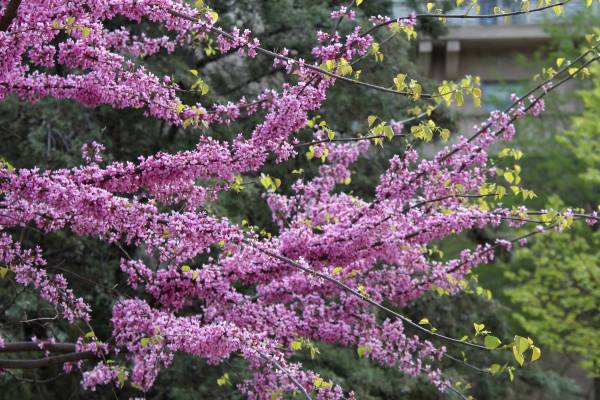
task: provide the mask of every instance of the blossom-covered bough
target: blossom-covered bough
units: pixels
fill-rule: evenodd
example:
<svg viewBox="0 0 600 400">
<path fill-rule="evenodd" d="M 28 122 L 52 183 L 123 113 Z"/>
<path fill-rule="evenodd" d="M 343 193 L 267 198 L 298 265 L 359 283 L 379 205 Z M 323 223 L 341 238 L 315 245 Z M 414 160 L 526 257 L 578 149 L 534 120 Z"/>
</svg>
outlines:
<svg viewBox="0 0 600 400">
<path fill-rule="evenodd" d="M 514 120 L 530 115 L 536 117 L 544 111 L 543 97 L 570 79 L 587 75 L 587 66 L 598 59 L 595 37 L 584 54 L 545 72 L 538 85 L 503 111 L 493 112 L 471 137 L 457 135 L 430 160 L 421 156 L 412 144 L 414 140 L 431 140 L 435 134 L 448 141 L 451 133 L 427 119 L 433 107 L 462 103 L 467 95 L 477 103 L 481 95 L 477 79 L 469 76 L 457 83 L 443 82 L 436 93 L 423 93 L 419 82 L 399 73 L 391 86 L 362 82 L 353 69 L 356 62 L 380 51 L 371 34 L 381 28 L 413 38 L 416 18 L 472 18 L 495 17 L 553 9 L 558 15 L 569 1 L 542 1 L 538 8 L 478 16 L 475 0 L 467 14 L 442 15 L 432 3 L 427 13 L 396 19 L 374 16 L 369 27 L 356 26 L 348 35 L 318 32 L 312 60 L 293 59 L 285 48 L 279 53 L 262 48 L 249 30 L 225 32 L 216 25 L 217 15 L 200 0 L 193 7 L 180 0 L 110 0 L 106 1 L 2 0 L 0 26 L 0 100 L 11 94 L 27 102 L 50 96 L 90 105 L 145 109 L 147 117 L 198 129 L 197 147 L 171 154 L 160 153 L 131 162 L 102 162 L 102 145 L 94 142 L 81 149 L 86 163 L 78 168 L 55 170 L 13 169 L 7 161 L 0 169 L 0 261 L 2 277 L 35 289 L 63 318 L 87 332 L 69 342 L 41 341 L 17 342 L 0 333 L 0 370 L 62 366 L 67 372 L 82 370 L 82 387 L 93 390 L 97 385 L 130 383 L 143 392 L 149 391 L 161 368 L 168 367 L 178 352 L 196 355 L 216 365 L 235 355 L 245 358 L 254 377 L 237 385 L 250 398 L 275 398 L 288 392 L 321 399 L 353 398 L 351 388 L 343 388 L 290 360 L 293 352 L 316 341 L 357 348 L 359 355 L 414 376 L 424 374 L 441 390 L 458 391 L 438 367 L 441 357 L 454 357 L 442 344 L 470 347 L 481 352 L 504 348 L 514 351 L 516 363 L 524 365 L 526 353 L 535 361 L 541 352 L 530 339 L 516 336 L 514 342 L 504 343 L 476 323 L 474 337 L 460 339 L 444 336 L 425 321 L 413 322 L 398 310 L 432 289 L 449 295 L 464 289 L 464 277 L 474 267 L 492 261 L 497 247 L 509 249 L 546 229 L 566 229 L 575 218 L 597 223 L 597 214 L 578 211 L 507 209 L 500 202 L 507 192 L 525 199 L 535 195 L 520 185 L 519 166 L 502 168 L 490 164 L 488 150 L 493 143 L 510 140 L 515 133 Z M 289 82 L 254 99 L 225 104 L 185 104 L 178 96 L 177 84 L 148 70 L 133 59 L 188 45 L 209 36 L 215 37 L 221 52 L 237 51 L 242 57 L 267 56 L 289 75 Z M 49 235 L 62 230 L 112 243 L 143 246 L 146 262 L 125 254 L 120 266 L 138 297 L 127 297 L 113 290 L 112 337 L 96 337 L 90 308 L 69 286 L 64 276 L 47 272 L 42 248 L 23 248 L 13 231 L 25 225 Z M 347 83 L 423 102 L 421 115 L 402 122 L 415 124 L 405 133 L 401 123 L 370 115 L 367 135 L 341 137 L 314 116 L 335 84 Z M 242 190 L 245 177 L 258 175 L 279 230 L 275 236 L 256 228 L 236 225 L 225 217 L 210 214 L 205 207 L 226 190 Z M 371 147 L 389 139 L 406 141 L 406 151 L 391 158 L 375 189 L 371 202 L 342 191 L 351 178 L 350 165 Z M 464 251 L 452 258 L 436 258 L 432 251 L 435 242 L 472 228 L 497 227 L 504 223 L 512 227 L 535 225 L 529 234 Z M 296 180 L 290 196 L 276 193 L 280 180 L 260 172 L 271 155 L 280 163 L 309 149 L 306 157 L 323 161 L 316 178 Z M 211 125 L 228 124 L 244 115 L 261 113 L 263 122 L 229 142 L 210 137 Z M 106 23 L 116 17 L 161 24 L 171 35 L 157 38 L 133 35 L 124 28 L 110 30 Z M 355 0 L 331 13 L 333 19 L 353 21 L 363 0 Z M 44 355 L 38 359 L 4 358 L 2 354 L 37 351 Z M 301 143 L 296 134 L 307 125 L 313 129 L 314 141 Z M 514 367 L 497 365 L 480 370 L 494 374 L 506 371 L 512 375 Z M 519 159 L 520 151 L 506 148 L 500 155 Z"/>
</svg>

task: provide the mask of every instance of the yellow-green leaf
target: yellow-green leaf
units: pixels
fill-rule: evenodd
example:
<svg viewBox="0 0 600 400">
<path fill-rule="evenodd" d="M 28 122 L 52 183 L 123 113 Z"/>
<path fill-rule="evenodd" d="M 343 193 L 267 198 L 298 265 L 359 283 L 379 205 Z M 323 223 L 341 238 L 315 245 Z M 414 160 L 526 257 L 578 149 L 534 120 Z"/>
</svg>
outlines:
<svg viewBox="0 0 600 400">
<path fill-rule="evenodd" d="M 501 366 L 498 364 L 492 364 L 488 369 L 489 372 L 493 375 L 494 375 L 501 371 Z"/>
<path fill-rule="evenodd" d="M 374 115 L 370 115 L 368 118 L 368 126 L 370 127 L 374 124 L 378 117 Z"/>
<path fill-rule="evenodd" d="M 282 394 L 281 391 L 275 391 L 271 393 L 270 399 L 272 400 L 276 400 L 280 399 Z"/>
<path fill-rule="evenodd" d="M 89 36 L 91 33 L 91 29 L 88 27 L 82 27 L 81 30 L 82 36 L 85 38 L 89 37 Z"/>
<path fill-rule="evenodd" d="M 441 130 L 440 135 L 442 139 L 444 142 L 448 141 L 449 138 L 451 134 L 450 130 L 449 130 L 445 128 Z"/>
<path fill-rule="evenodd" d="M 516 345 L 512 347 L 513 355 L 515 359 L 520 366 L 523 366 L 524 362 L 524 358 L 521 352 L 520 354 L 517 349 L 517 347 Z"/>
<path fill-rule="evenodd" d="M 229 385 L 230 383 L 230 381 L 228 373 L 224 373 L 221 377 L 217 379 L 217 384 L 220 386 Z"/>
<path fill-rule="evenodd" d="M 268 189 L 272 187 L 273 186 L 273 182 L 271 177 L 263 173 L 260 178 L 260 182 L 265 189 Z"/>
<path fill-rule="evenodd" d="M 484 344 L 486 348 L 491 349 L 495 349 L 500 346 L 501 342 L 497 337 L 491 335 L 487 335 L 484 339 Z"/>
<path fill-rule="evenodd" d="M 394 83 L 397 91 L 403 91 L 407 86 L 406 82 L 405 81 L 407 76 L 405 75 L 407 74 L 398 74 L 393 80 Z"/>
<path fill-rule="evenodd" d="M 124 386 L 125 382 L 125 368 L 121 367 L 119 371 L 117 376 L 119 387 L 121 388 Z"/>
<path fill-rule="evenodd" d="M 358 356 L 360 357 L 364 357 L 366 355 L 368 351 L 367 347 L 363 346 L 358 346 L 357 351 Z"/>
<path fill-rule="evenodd" d="M 302 342 L 299 340 L 294 340 L 293 342 L 292 340 L 291 346 L 292 350 L 297 351 L 302 349 Z"/>
<path fill-rule="evenodd" d="M 557 5 L 553 7 L 553 10 L 557 16 L 560 16 L 562 14 L 563 10 L 561 5 Z"/>
<path fill-rule="evenodd" d="M 393 139 L 394 135 L 393 129 L 389 126 L 385 126 L 383 130 L 384 134 L 384 135 L 387 139 L 391 141 Z"/>
<path fill-rule="evenodd" d="M 519 353 L 521 354 L 527 350 L 530 346 L 531 344 L 529 339 L 522 337 L 517 335 L 516 337 L 515 335 L 515 345 Z"/>
<path fill-rule="evenodd" d="M 323 379 L 320 377 L 316 377 L 313 382 L 315 387 L 318 388 L 320 388 L 321 387 L 323 383 Z"/>
</svg>

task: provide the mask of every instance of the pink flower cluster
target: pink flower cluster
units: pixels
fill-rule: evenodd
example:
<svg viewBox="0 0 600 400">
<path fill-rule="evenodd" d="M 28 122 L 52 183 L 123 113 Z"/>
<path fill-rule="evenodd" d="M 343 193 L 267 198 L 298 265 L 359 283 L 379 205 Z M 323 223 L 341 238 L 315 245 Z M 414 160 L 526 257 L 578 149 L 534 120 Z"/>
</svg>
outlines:
<svg viewBox="0 0 600 400">
<path fill-rule="evenodd" d="M 242 32 L 236 26 L 231 33 L 231 37 L 226 37 L 222 35 L 218 35 L 217 41 L 219 45 L 219 49 L 222 53 L 226 53 L 233 49 L 238 49 L 240 55 L 247 55 L 250 57 L 256 57 L 256 49 L 259 45 L 258 39 L 254 38 L 252 40 L 250 30 L 246 29 Z"/>
<path fill-rule="evenodd" d="M 105 146 L 99 143 L 95 142 L 91 142 L 91 143 L 83 145 L 81 149 L 82 157 L 86 163 L 90 164 L 95 163 L 101 163 L 103 159 L 102 157 L 102 153 L 105 149 Z"/>
<path fill-rule="evenodd" d="M 517 106 L 514 112 L 514 114 L 520 117 L 524 116 L 526 112 L 536 117 L 545 111 L 545 103 L 543 99 L 537 99 L 532 95 L 528 96 L 529 106 L 526 106 L 524 101 L 519 99 L 517 95 L 513 93 L 511 96 L 511 101 L 517 102 Z"/>
<path fill-rule="evenodd" d="M 41 297 L 60 310 L 68 321 L 72 322 L 78 319 L 89 321 L 90 317 L 90 308 L 82 299 L 75 296 L 72 290 L 67 287 L 67 282 L 63 275 L 59 274 L 53 275 L 49 275 L 43 267 L 46 263 L 41 256 L 41 249 L 29 250 L 22 249 L 19 243 L 15 243 L 11 237 L 5 233 L 0 233 L 0 264 L 9 266 L 15 275 L 15 281 L 19 284 L 25 286 L 31 285 L 39 291 Z"/>
<path fill-rule="evenodd" d="M 350 9 L 346 6 L 341 6 L 339 9 L 331 12 L 331 16 L 333 19 L 337 19 L 345 17 L 352 21 L 355 20 L 356 16 L 356 12 L 354 10 Z"/>
</svg>

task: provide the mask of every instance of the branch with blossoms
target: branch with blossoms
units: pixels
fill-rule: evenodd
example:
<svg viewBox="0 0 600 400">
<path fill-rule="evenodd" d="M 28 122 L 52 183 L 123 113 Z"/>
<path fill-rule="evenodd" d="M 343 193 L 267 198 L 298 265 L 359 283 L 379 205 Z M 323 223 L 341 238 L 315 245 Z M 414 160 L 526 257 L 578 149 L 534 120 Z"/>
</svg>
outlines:
<svg viewBox="0 0 600 400">
<path fill-rule="evenodd" d="M 565 229 L 577 218 L 597 223 L 597 214 L 576 211 L 505 209 L 499 201 L 508 193 L 501 177 L 509 183 L 509 190 L 527 200 L 533 193 L 520 185 L 519 169 L 501 171 L 489 162 L 491 144 L 514 137 L 517 119 L 540 116 L 544 109 L 543 97 L 571 79 L 586 75 L 587 67 L 598 59 L 597 45 L 553 73 L 503 111 L 494 111 L 473 135 L 453 135 L 429 119 L 432 109 L 461 103 L 463 94 L 481 99 L 477 78 L 467 77 L 459 83 L 442 83 L 435 93 L 423 93 L 419 81 L 401 72 L 388 87 L 358 80 L 351 67 L 375 49 L 371 33 L 387 27 L 414 40 L 416 18 L 501 18 L 507 13 L 490 16 L 419 14 L 396 20 L 376 16 L 367 30 L 355 22 L 357 0 L 330 14 L 336 25 L 331 33 L 318 32 L 311 62 L 264 48 L 249 30 L 217 28 L 217 15 L 201 1 L 197 10 L 178 0 L 131 1 L 56 7 L 12 0 L 2 12 L 10 21 L 0 36 L 0 100 L 12 93 L 26 102 L 46 96 L 74 100 L 90 106 L 107 104 L 115 108 L 143 108 L 148 116 L 192 128 L 231 123 L 244 111 L 264 114 L 251 133 L 224 142 L 205 133 L 193 149 L 138 158 L 136 162 L 103 163 L 103 145 L 94 143 L 82 147 L 84 166 L 61 170 L 15 169 L 5 162 L 0 168 L 0 274 L 19 285 L 33 288 L 72 325 L 89 330 L 71 343 L 7 342 L 0 336 L 0 353 L 43 351 L 45 356 L 35 360 L 0 359 L 0 368 L 20 369 L 60 365 L 67 372 L 82 371 L 82 387 L 91 391 L 101 384 L 122 387 L 127 382 L 145 393 L 151 389 L 161 369 L 170 367 L 177 353 L 190 354 L 217 365 L 238 354 L 246 360 L 253 377 L 238 384 L 239 389 L 250 397 L 267 398 L 299 391 L 307 398 L 330 399 L 353 398 L 351 392 L 290 360 L 295 352 L 320 342 L 356 348 L 358 355 L 411 376 L 423 375 L 441 391 L 457 391 L 440 368 L 442 357 L 450 357 L 445 342 L 481 350 L 512 349 L 517 364 L 523 365 L 526 350 L 535 362 L 541 350 L 521 336 L 504 343 L 476 323 L 474 336 L 466 341 L 442 334 L 422 321 L 411 321 L 400 309 L 435 288 L 452 295 L 463 289 L 460 283 L 473 268 L 493 261 L 498 247 L 507 249 L 544 230 L 539 228 L 522 236 L 464 250 L 449 259 L 436 259 L 429 251 L 434 242 L 474 228 L 497 227 L 504 223 L 516 229 L 530 222 L 548 229 Z M 252 58 L 259 54 L 272 58 L 274 66 L 294 78 L 274 90 L 265 90 L 256 99 L 209 106 L 186 104 L 176 95 L 181 88 L 167 77 L 158 77 L 124 53 L 142 54 L 185 45 L 191 36 L 202 39 L 215 34 L 221 54 L 237 51 L 240 56 Z M 63 274 L 50 274 L 41 247 L 25 248 L 14 233 L 25 225 L 48 235 L 66 231 L 78 237 L 90 237 L 117 246 L 125 255 L 119 266 L 134 296 L 117 296 L 112 307 L 112 333 L 103 339 L 92 330 L 91 307 L 78 297 Z M 326 123 L 315 124 L 310 115 L 319 111 L 338 81 L 431 103 L 424 113 L 399 122 L 373 115 L 367 119 L 369 135 L 337 139 Z M 239 226 L 206 210 L 226 190 L 244 190 L 244 177 L 260 175 L 266 201 L 279 228 L 276 236 L 257 227 Z M 351 182 L 351 165 L 383 139 L 406 141 L 403 153 L 394 155 L 374 186 L 374 198 L 368 201 L 342 189 Z M 271 157 L 278 163 L 298 157 L 298 148 L 309 146 L 309 158 L 322 161 L 314 177 L 299 176 L 285 196 L 278 191 L 282 180 L 261 172 Z M 134 21 L 146 19 L 177 35 L 173 40 L 153 40 L 108 29 L 108 21 L 118 16 Z M 430 160 L 418 153 L 417 142 L 432 140 L 435 133 L 447 144 Z M 312 140 L 299 142 L 299 131 L 312 126 Z M 343 20 L 354 26 L 346 35 L 337 32 Z M 60 46 L 58 33 L 69 35 L 69 46 Z M 50 72 L 59 64 L 67 70 L 63 76 Z M 562 8 L 569 1 L 554 1 L 551 6 Z M 141 250 L 137 254 L 125 252 L 125 246 Z M 403 123 L 415 125 L 403 133 Z M 194 305 L 195 315 L 183 310 Z M 202 264 L 196 260 L 210 253 Z M 550 7 L 529 10 L 538 13 Z"/>
</svg>

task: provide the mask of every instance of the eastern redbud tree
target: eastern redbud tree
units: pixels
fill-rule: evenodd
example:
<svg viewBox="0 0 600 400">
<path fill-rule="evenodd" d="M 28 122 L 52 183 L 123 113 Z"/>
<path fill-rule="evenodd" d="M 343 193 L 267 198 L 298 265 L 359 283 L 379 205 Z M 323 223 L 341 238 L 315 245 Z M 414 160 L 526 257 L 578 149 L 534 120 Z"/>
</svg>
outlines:
<svg viewBox="0 0 600 400">
<path fill-rule="evenodd" d="M 501 166 L 490 162 L 490 146 L 512 140 L 516 119 L 540 117 L 544 110 L 543 98 L 571 79 L 587 77 L 589 65 L 598 59 L 597 38 L 590 34 L 587 50 L 573 60 L 557 59 L 557 66 L 544 68 L 529 92 L 513 96 L 510 107 L 494 112 L 471 133 L 452 132 L 429 118 L 435 108 L 481 103 L 478 77 L 467 76 L 457 82 L 444 81 L 429 94 L 417 79 L 399 70 L 392 82 L 364 82 L 356 65 L 360 61 L 379 61 L 385 54 L 372 35 L 378 30 L 415 40 L 418 19 L 503 18 L 526 13 L 562 13 L 570 1 L 523 1 L 518 10 L 495 9 L 493 15 L 480 15 L 477 0 L 456 0 L 457 6 L 467 6 L 466 12 L 447 14 L 433 2 L 426 4 L 426 13 L 395 18 L 368 15 L 368 26 L 357 21 L 364 0 L 352 0 L 332 10 L 333 31 L 317 31 L 311 59 L 295 58 L 282 42 L 280 49 L 265 49 L 249 29 L 220 29 L 217 14 L 201 0 L 192 4 L 179 0 L 60 1 L 50 0 L 1 0 L 0 25 L 0 100 L 12 96 L 28 103 L 47 97 L 88 105 L 144 109 L 145 116 L 192 129 L 199 136 L 195 148 L 140 157 L 134 162 L 103 162 L 103 143 L 92 142 L 82 147 L 83 166 L 53 170 L 16 169 L 5 159 L 0 168 L 0 277 L 36 291 L 66 321 L 81 330 L 79 337 L 13 341 L 8 327 L 0 327 L 0 353 L 15 355 L 0 359 L 0 369 L 6 371 L 54 366 L 81 375 L 82 390 L 95 390 L 98 385 L 134 386 L 142 395 L 150 390 L 161 369 L 169 367 L 177 353 L 186 353 L 217 365 L 233 357 L 245 358 L 251 377 L 235 383 L 248 398 L 272 399 L 289 396 L 324 399 L 354 398 L 352 391 L 292 361 L 293 353 L 321 342 L 356 348 L 358 355 L 411 376 L 425 375 L 433 386 L 465 398 L 460 388 L 440 369 L 440 360 L 464 349 L 475 351 L 511 351 L 516 364 L 476 366 L 460 359 L 466 368 L 513 377 L 516 367 L 537 361 L 542 352 L 531 339 L 517 335 L 507 343 L 476 322 L 472 334 L 458 339 L 442 334 L 425 319 L 414 321 L 402 314 L 402 307 L 431 291 L 450 295 L 470 288 L 466 275 L 478 265 L 493 261 L 497 250 L 525 244 L 528 237 L 550 230 L 565 230 L 577 218 L 596 224 L 598 214 L 581 210 L 537 210 L 502 206 L 504 196 L 517 196 L 524 202 L 536 194 L 522 186 L 519 165 Z M 209 52 L 271 58 L 275 69 L 285 71 L 288 80 L 279 87 L 266 89 L 255 98 L 238 98 L 224 104 L 185 103 L 179 95 L 182 88 L 168 76 L 158 76 L 145 67 L 142 59 L 181 46 L 203 48 Z M 121 269 L 134 296 L 113 290 L 111 337 L 96 336 L 90 307 L 61 274 L 48 272 L 43 248 L 23 246 L 18 232 L 25 227 L 49 236 L 59 231 L 103 241 L 122 249 Z M 404 120 L 369 110 L 361 134 L 339 134 L 318 114 L 329 93 L 344 84 L 413 100 L 415 116 Z M 209 206 L 227 191 L 240 192 L 249 184 L 259 184 L 278 230 L 271 232 L 212 213 Z M 389 141 L 401 142 L 405 150 L 392 157 L 374 186 L 374 199 L 367 200 L 344 190 L 351 180 L 351 165 L 371 147 L 383 146 Z M 505 225 L 514 229 L 530 225 L 530 232 L 440 258 L 435 244 L 470 229 Z M 295 157 L 319 165 L 317 176 L 308 177 L 297 169 L 298 178 L 283 195 L 281 179 L 263 172 L 266 162 L 282 163 Z M 251 132 L 241 132 L 229 141 L 211 135 L 211 129 L 251 115 L 262 118 Z M 159 37 L 133 34 L 114 20 L 156 24 L 167 33 Z M 434 157 L 420 155 L 417 142 L 441 142 Z M 201 95 L 210 90 L 198 70 L 189 70 L 197 79 L 191 89 Z M 517 161 L 522 155 L 518 149 L 504 148 L 499 156 Z M 39 359 L 22 359 L 19 353 L 39 351 Z M 136 246 L 143 257 L 132 256 L 123 246 Z M 311 131 L 311 142 L 300 142 L 299 132 Z M 341 23 L 354 25 L 347 35 L 338 30 Z"/>
</svg>

